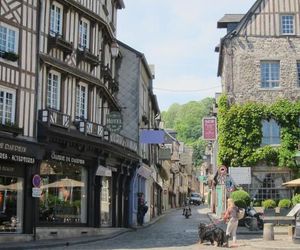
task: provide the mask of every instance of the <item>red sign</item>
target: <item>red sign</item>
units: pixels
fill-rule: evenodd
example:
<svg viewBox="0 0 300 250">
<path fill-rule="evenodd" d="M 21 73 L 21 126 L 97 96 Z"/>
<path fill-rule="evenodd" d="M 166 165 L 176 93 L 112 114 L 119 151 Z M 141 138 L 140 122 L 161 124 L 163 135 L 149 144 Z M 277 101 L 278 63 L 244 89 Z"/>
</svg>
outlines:
<svg viewBox="0 0 300 250">
<path fill-rule="evenodd" d="M 207 118 L 203 118 L 202 123 L 203 138 L 204 140 L 208 140 L 212 141 L 217 139 L 217 125 L 216 118 L 214 117 L 205 117 Z"/>
</svg>

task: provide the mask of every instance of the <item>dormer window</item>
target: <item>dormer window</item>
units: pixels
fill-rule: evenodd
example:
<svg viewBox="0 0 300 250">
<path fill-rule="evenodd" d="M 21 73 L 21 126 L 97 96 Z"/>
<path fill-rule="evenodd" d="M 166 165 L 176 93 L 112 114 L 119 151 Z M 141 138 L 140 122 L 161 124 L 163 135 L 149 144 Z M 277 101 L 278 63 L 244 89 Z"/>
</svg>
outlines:
<svg viewBox="0 0 300 250">
<path fill-rule="evenodd" d="M 281 16 L 281 31 L 282 35 L 294 35 L 294 15 L 285 15 Z"/>
<path fill-rule="evenodd" d="M 90 30 L 89 32 L 90 26 L 90 22 L 87 20 L 83 18 L 81 18 L 79 28 L 79 49 L 83 49 L 82 50 L 86 48 L 87 50 L 89 47 L 89 40 Z"/>
<path fill-rule="evenodd" d="M 62 35 L 63 14 L 63 6 L 55 2 L 54 2 L 51 7 L 50 14 L 50 35 L 53 36 Z"/>
</svg>

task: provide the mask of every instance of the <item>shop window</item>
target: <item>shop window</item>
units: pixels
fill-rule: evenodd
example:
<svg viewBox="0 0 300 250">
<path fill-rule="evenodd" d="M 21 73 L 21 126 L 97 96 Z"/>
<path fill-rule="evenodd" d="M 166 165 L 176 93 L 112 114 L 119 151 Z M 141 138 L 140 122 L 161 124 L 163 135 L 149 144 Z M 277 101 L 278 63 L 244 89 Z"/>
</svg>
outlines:
<svg viewBox="0 0 300 250">
<path fill-rule="evenodd" d="M 110 226 L 112 225 L 111 202 L 112 189 L 111 186 L 111 177 L 102 177 L 102 181 L 101 198 L 101 225 L 104 226 Z"/>
<path fill-rule="evenodd" d="M 41 164 L 42 190 L 42 195 L 39 204 L 39 219 L 40 223 L 50 223 L 66 224 L 87 223 L 87 172 L 84 167 L 60 162 L 44 162 Z"/>
<path fill-rule="evenodd" d="M 0 176 L 0 233 L 10 233 L 12 232 L 17 233 L 22 233 L 23 209 L 23 178 L 14 177 Z"/>
<path fill-rule="evenodd" d="M 15 123 L 15 91 L 1 87 L 0 90 L 0 123 L 3 124 L 8 124 L 10 125 Z"/>
</svg>

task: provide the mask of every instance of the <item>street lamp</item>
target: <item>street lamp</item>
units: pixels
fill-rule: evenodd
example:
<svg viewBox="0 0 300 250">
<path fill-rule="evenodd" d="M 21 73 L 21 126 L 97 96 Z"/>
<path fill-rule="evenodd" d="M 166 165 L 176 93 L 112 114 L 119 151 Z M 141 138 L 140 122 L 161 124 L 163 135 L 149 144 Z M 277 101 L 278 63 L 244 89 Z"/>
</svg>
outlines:
<svg viewBox="0 0 300 250">
<path fill-rule="evenodd" d="M 111 53 L 113 58 L 116 58 L 118 56 L 119 52 L 119 46 L 117 42 L 113 42 L 111 45 Z"/>
</svg>

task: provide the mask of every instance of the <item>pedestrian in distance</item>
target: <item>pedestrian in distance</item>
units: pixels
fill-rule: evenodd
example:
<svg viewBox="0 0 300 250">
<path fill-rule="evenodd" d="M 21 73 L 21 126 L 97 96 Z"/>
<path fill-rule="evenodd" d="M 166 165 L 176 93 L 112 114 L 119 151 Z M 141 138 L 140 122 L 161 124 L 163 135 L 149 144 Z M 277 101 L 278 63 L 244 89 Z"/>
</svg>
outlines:
<svg viewBox="0 0 300 250">
<path fill-rule="evenodd" d="M 233 244 L 231 245 L 235 247 L 237 246 L 236 239 L 236 235 L 238 224 L 238 217 L 239 209 L 235 204 L 233 199 L 229 198 L 227 201 L 227 209 L 224 215 L 224 221 L 227 222 L 228 222 L 226 232 L 227 241 L 228 243 L 231 236 L 232 238 Z"/>
</svg>

